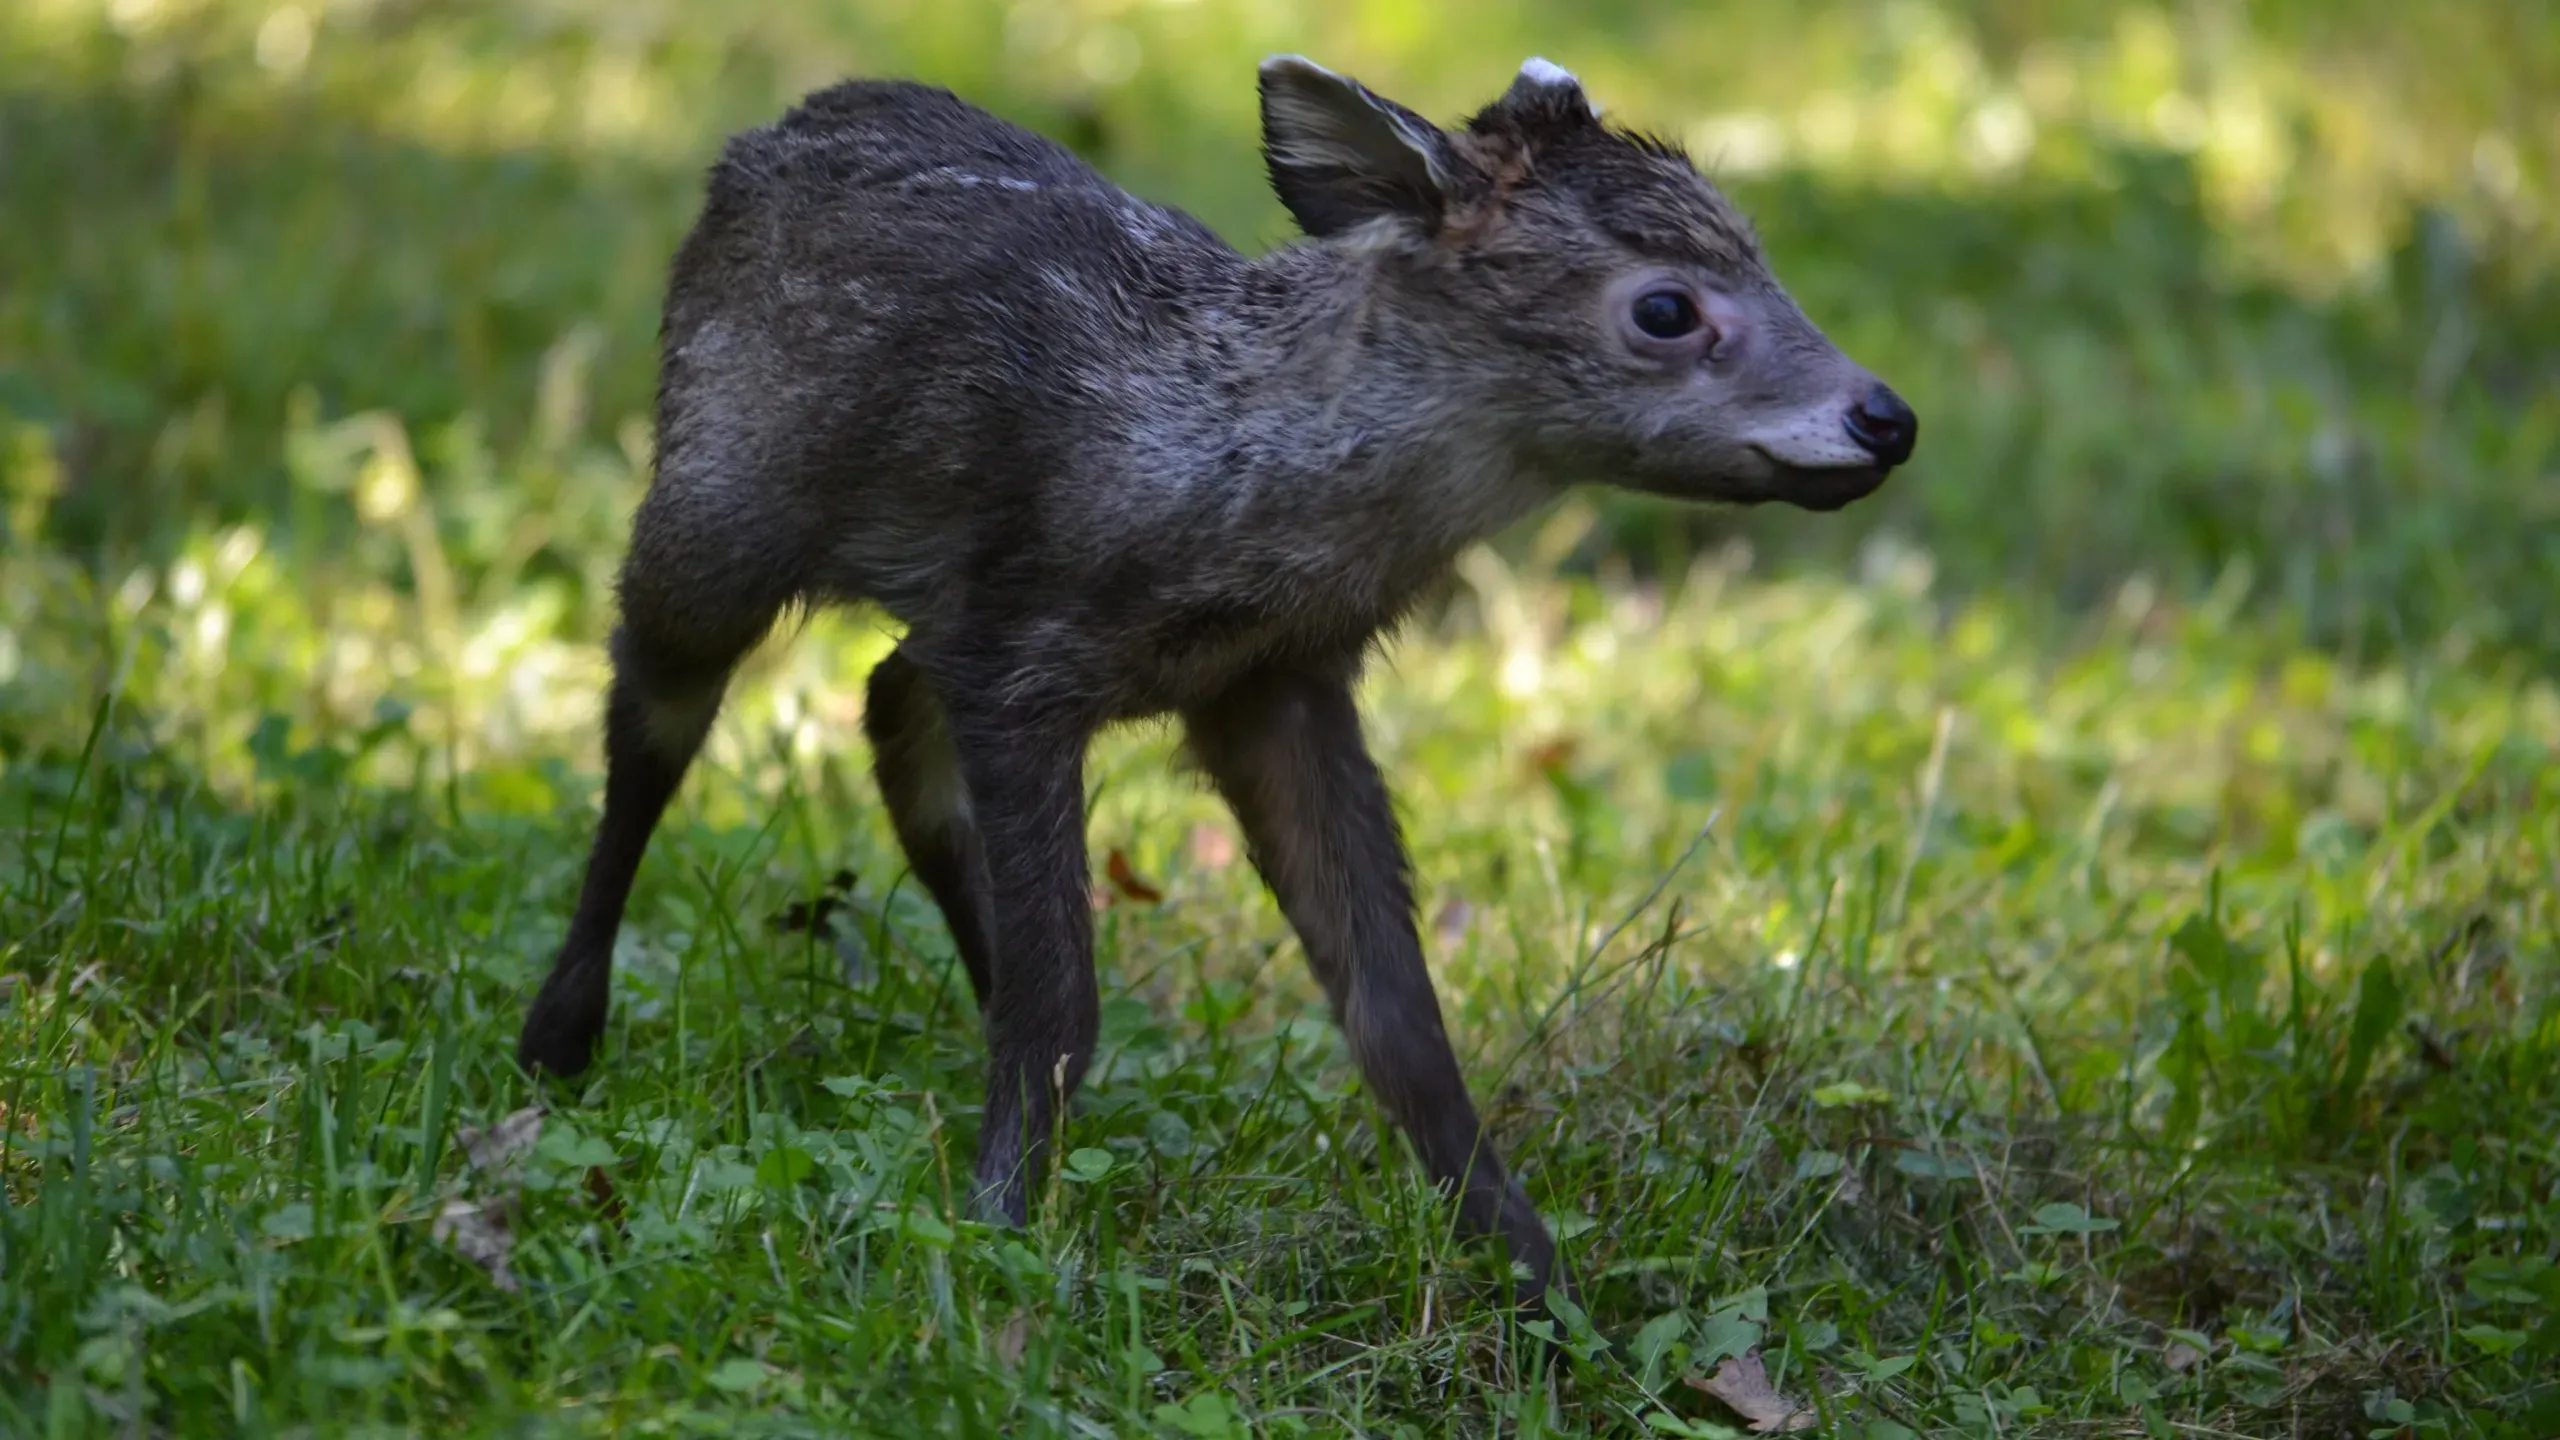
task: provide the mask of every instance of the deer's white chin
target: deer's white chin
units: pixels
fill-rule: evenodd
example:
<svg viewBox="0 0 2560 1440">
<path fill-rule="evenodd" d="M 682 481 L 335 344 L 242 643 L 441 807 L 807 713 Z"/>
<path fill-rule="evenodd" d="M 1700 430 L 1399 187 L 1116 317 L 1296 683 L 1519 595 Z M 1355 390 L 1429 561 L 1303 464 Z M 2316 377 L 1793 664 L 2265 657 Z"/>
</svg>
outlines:
<svg viewBox="0 0 2560 1440">
<path fill-rule="evenodd" d="M 1847 451 L 1809 463 L 1795 453 L 1777 452 L 1760 443 L 1748 442 L 1703 453 L 1643 449 L 1621 460 L 1614 482 L 1632 490 L 1696 502 L 1753 506 L 1776 502 L 1819 511 L 1836 510 L 1875 491 L 1891 473 L 1863 451 Z"/>
<path fill-rule="evenodd" d="M 1860 451 L 1854 462 L 1834 461 L 1807 465 L 1754 444 L 1752 450 L 1766 465 L 1765 473 L 1752 485 L 1754 502 L 1779 502 L 1818 512 L 1835 511 L 1876 491 L 1888 477 L 1891 471 Z"/>
</svg>

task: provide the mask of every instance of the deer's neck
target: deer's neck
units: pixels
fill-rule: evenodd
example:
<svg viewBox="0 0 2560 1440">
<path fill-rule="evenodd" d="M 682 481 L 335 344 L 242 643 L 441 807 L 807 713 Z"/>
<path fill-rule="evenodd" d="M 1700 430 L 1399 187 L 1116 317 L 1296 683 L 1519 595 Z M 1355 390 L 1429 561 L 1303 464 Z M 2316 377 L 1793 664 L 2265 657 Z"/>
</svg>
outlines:
<svg viewBox="0 0 2560 1440">
<path fill-rule="evenodd" d="M 1372 276 L 1376 257 L 1311 245 L 1274 252 L 1249 267 L 1224 358 L 1236 409 L 1228 418 L 1241 444 L 1229 512 L 1237 524 L 1298 534 L 1306 548 L 1329 548 L 1339 570 L 1374 573 L 1379 586 L 1420 582 L 1468 544 L 1509 524 L 1553 493 L 1551 484 L 1522 467 L 1513 438 L 1444 346 L 1432 343 L 1407 316 L 1381 300 Z"/>
</svg>

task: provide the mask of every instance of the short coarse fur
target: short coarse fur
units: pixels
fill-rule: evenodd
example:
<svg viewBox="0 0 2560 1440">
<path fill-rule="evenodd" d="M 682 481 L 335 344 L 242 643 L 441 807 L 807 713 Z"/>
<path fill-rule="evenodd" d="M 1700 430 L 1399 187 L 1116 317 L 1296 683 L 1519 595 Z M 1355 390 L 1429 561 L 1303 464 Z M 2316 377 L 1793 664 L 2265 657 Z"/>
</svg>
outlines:
<svg viewBox="0 0 2560 1440">
<path fill-rule="evenodd" d="M 877 602 L 907 633 L 870 679 L 865 720 L 885 801 L 910 864 L 941 907 L 979 999 L 992 1056 L 975 1191 L 981 1214 L 1019 1222 L 1057 1111 L 1090 1060 L 1097 1022 L 1081 768 L 1090 735 L 1111 721 L 1174 713 L 1306 950 L 1370 1086 L 1475 1230 L 1503 1236 L 1539 1290 L 1563 1274 L 1537 1213 L 1482 1137 L 1422 962 L 1404 850 L 1351 698 L 1366 650 L 1461 549 L 1584 478 L 1700 497 L 1836 505 L 1870 489 L 1909 451 L 1908 410 L 1829 345 L 1769 275 L 1747 225 L 1675 150 L 1605 126 L 1570 75 L 1533 61 L 1503 98 L 1451 132 L 1307 62 L 1282 57 L 1262 69 L 1266 154 L 1276 189 L 1311 238 L 1249 261 L 1192 218 L 1130 196 L 1058 145 L 918 83 L 850 81 L 731 141 L 711 173 L 704 211 L 675 258 L 664 319 L 656 472 L 623 567 L 607 721 L 608 797 L 575 917 L 518 1045 L 528 1068 L 582 1071 L 605 1023 L 612 942 L 648 835 L 701 743 L 735 663 L 788 604 Z M 1627 295 L 1641 293 L 1649 328 L 1629 329 Z"/>
</svg>

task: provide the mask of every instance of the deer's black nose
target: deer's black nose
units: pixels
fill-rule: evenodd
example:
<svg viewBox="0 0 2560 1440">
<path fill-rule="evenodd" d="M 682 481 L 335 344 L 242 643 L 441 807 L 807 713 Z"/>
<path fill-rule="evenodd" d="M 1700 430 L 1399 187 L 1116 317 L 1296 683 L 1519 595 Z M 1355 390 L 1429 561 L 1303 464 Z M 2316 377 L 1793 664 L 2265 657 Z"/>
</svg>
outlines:
<svg viewBox="0 0 2560 1440">
<path fill-rule="evenodd" d="M 1909 459 L 1916 441 L 1917 417 L 1905 401 L 1879 382 L 1848 415 L 1846 422 L 1850 435 L 1884 467 L 1894 467 Z"/>
</svg>

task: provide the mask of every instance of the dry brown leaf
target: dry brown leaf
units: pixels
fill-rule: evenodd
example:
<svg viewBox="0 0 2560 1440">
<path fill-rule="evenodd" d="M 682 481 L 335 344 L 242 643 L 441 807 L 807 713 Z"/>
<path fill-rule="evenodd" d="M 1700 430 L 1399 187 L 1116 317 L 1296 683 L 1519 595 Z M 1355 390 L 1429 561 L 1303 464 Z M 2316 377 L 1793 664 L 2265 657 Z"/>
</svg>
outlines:
<svg viewBox="0 0 2560 1440">
<path fill-rule="evenodd" d="M 1213 872 L 1225 869 L 1236 861 L 1238 849 L 1235 839 L 1227 830 L 1206 822 L 1194 825 L 1190 833 L 1189 845 L 1192 861 L 1199 868 Z"/>
<path fill-rule="evenodd" d="M 1753 1433 L 1776 1433 L 1810 1429 L 1819 1422 L 1815 1413 L 1801 1408 L 1770 1386 L 1759 1351 L 1725 1359 L 1710 1378 L 1687 1377 L 1686 1383 L 1719 1401 L 1744 1420 Z"/>
<path fill-rule="evenodd" d="M 1115 847 L 1110 851 L 1106 866 L 1106 872 L 1112 884 L 1120 894 L 1131 900 L 1148 904 L 1160 903 L 1164 898 L 1162 890 L 1138 875 L 1123 852 Z"/>
<path fill-rule="evenodd" d="M 590 1200 L 596 1207 L 601 1219 L 613 1226 L 618 1233 L 625 1230 L 625 1206 L 607 1171 L 601 1167 L 589 1167 L 585 1174 L 583 1187 Z"/>
<path fill-rule="evenodd" d="M 1026 1312 L 1017 1311 L 1000 1326 L 992 1337 L 991 1344 L 994 1358 L 1005 1367 L 1012 1368 L 1018 1364 L 1027 1344 L 1029 1318 Z"/>
<path fill-rule="evenodd" d="M 512 1200 L 503 1196 L 494 1202 L 478 1203 L 457 1198 L 444 1204 L 433 1223 L 430 1234 L 436 1241 L 449 1245 L 463 1258 L 487 1271 L 497 1289 L 512 1293 L 520 1287 L 509 1266 L 513 1238 L 506 1219 Z"/>
<path fill-rule="evenodd" d="M 458 1139 L 471 1169 L 484 1172 L 500 1172 L 513 1168 L 528 1154 L 540 1137 L 543 1113 L 539 1106 L 530 1106 L 512 1113 L 487 1128 L 465 1127 L 459 1132 Z"/>
</svg>

